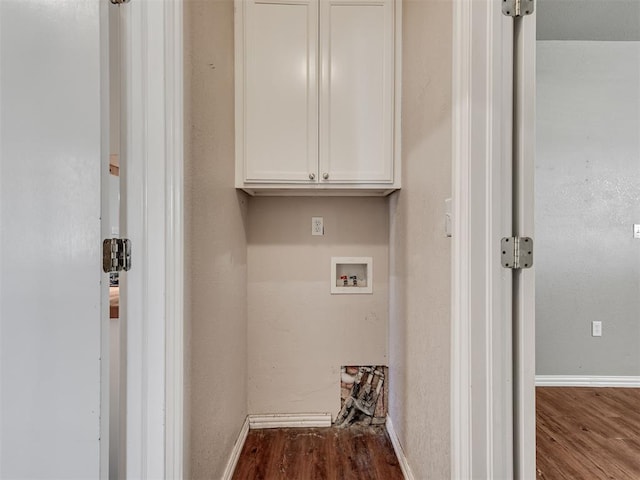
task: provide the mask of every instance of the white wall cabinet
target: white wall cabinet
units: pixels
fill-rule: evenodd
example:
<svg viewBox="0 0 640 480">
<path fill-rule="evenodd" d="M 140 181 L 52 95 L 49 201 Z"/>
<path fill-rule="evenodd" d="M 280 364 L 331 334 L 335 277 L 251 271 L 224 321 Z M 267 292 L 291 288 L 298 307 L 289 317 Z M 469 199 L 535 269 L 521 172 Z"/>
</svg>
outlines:
<svg viewBox="0 0 640 480">
<path fill-rule="evenodd" d="M 384 195 L 400 187 L 400 95 L 400 0 L 236 0 L 235 50 L 236 64 L 236 186 L 252 194 L 267 195 L 331 194 L 336 195 Z"/>
</svg>

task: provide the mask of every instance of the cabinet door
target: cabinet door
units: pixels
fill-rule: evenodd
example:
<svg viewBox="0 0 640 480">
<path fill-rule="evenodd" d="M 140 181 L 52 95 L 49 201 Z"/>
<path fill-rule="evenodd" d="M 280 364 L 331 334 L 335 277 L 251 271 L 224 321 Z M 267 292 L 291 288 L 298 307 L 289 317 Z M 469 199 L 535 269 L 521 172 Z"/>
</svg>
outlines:
<svg viewBox="0 0 640 480">
<path fill-rule="evenodd" d="M 317 68 L 318 32 L 318 0 L 248 0 L 236 3 L 237 8 L 244 8 L 244 22 L 243 35 L 239 40 L 243 42 L 240 58 L 244 60 L 241 71 L 242 78 L 240 110 L 236 112 L 242 122 L 236 127 L 240 129 L 239 155 L 244 164 L 244 182 L 270 182 L 317 183 L 318 149 L 318 91 Z"/>
<path fill-rule="evenodd" d="M 378 183 L 393 183 L 394 120 L 394 0 L 321 0 L 320 7 L 321 68 L 320 117 L 320 166 L 321 182 Z"/>
</svg>

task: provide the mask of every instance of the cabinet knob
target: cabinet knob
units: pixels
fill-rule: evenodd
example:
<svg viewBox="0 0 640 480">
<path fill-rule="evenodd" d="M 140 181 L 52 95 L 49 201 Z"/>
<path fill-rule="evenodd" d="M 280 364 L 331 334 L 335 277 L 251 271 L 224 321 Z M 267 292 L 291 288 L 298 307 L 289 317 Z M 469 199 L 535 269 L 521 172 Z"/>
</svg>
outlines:
<svg viewBox="0 0 640 480">
<path fill-rule="evenodd" d="M 329 174 L 327 173 L 323 173 L 323 179 L 325 180 L 329 179 Z"/>
<path fill-rule="evenodd" d="M 316 176 L 315 173 L 309 173 L 309 178 L 310 180 L 314 180 Z"/>
</svg>

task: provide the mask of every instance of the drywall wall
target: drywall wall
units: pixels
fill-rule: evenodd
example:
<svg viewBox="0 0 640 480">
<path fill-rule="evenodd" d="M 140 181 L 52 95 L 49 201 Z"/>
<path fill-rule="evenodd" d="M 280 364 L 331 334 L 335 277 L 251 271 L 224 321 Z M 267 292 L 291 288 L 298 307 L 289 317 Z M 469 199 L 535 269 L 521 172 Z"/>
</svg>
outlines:
<svg viewBox="0 0 640 480">
<path fill-rule="evenodd" d="M 538 0 L 536 4 L 537 28 L 537 40 L 568 40 L 591 41 L 640 41 L 640 2 L 636 0 Z"/>
<path fill-rule="evenodd" d="M 246 416 L 246 357 L 246 244 L 245 221 L 247 202 L 245 195 L 234 190 L 234 121 L 233 0 L 186 0 L 185 5 L 185 177 L 186 255 L 187 375 L 188 379 L 186 404 L 190 417 L 190 433 L 187 445 L 191 455 L 186 458 L 189 469 L 184 478 L 221 478 L 232 448 Z"/>
<path fill-rule="evenodd" d="M 640 239 L 633 239 L 633 223 L 640 223 L 640 42 L 537 42 L 537 111 L 536 196 L 536 373 L 542 375 L 640 375 Z M 595 320 L 603 322 L 603 337 L 591 337 L 591 322 Z"/>
<path fill-rule="evenodd" d="M 444 231 L 445 199 L 451 196 L 451 120 L 452 24 L 452 2 L 438 0 L 405 0 L 403 4 L 403 53 L 402 125 L 403 188 L 390 199 L 390 414 L 401 443 L 416 478 L 444 479 L 450 476 L 450 291 L 451 244 Z"/>
<path fill-rule="evenodd" d="M 386 198 L 251 198 L 249 210 L 248 253 L 248 333 L 249 337 L 248 404 L 250 414 L 328 412 L 335 418 L 340 409 L 340 367 L 344 365 L 387 365 L 388 295 L 388 219 Z M 373 256 L 373 294 L 331 295 L 330 290 L 331 256 L 350 257 Z M 314 215 L 324 217 L 325 236 L 311 236 L 311 219 Z"/>
</svg>

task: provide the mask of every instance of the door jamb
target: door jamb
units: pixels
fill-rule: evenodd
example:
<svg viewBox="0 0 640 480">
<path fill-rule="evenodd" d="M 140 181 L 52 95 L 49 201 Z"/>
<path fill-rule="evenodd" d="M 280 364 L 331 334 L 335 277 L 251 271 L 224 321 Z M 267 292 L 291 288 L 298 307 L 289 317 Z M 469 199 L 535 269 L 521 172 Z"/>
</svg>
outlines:
<svg viewBox="0 0 640 480">
<path fill-rule="evenodd" d="M 513 478 L 513 468 L 512 299 L 512 272 L 500 267 L 500 237 L 512 236 L 512 134 L 513 20 L 501 14 L 501 3 L 489 0 L 455 0 L 454 7 L 453 82 L 453 191 L 452 312 L 451 431 L 451 478 Z"/>
<path fill-rule="evenodd" d="M 514 235 L 530 237 L 535 238 L 534 223 L 535 133 L 536 73 L 536 16 L 535 12 L 517 20 L 514 39 L 515 51 L 514 80 L 515 89 L 514 126 Z M 514 456 L 515 478 L 535 478 L 536 472 L 535 338 L 535 260 L 532 268 L 514 273 Z"/>
<path fill-rule="evenodd" d="M 123 136 L 121 169 L 125 210 L 124 220 L 121 230 L 132 242 L 132 268 L 123 278 L 122 308 L 127 322 L 126 465 L 126 478 L 184 478 L 184 324 L 183 167 L 183 0 L 137 0 L 122 5 L 123 65 L 124 81 L 123 96 L 125 132 Z"/>
</svg>

